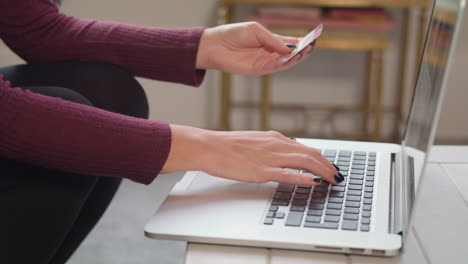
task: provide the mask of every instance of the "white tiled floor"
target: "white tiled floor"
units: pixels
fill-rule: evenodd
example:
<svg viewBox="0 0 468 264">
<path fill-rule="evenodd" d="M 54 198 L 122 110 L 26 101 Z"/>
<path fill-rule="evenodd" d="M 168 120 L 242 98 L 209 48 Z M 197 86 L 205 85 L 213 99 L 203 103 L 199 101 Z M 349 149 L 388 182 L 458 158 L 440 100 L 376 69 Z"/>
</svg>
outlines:
<svg viewBox="0 0 468 264">
<path fill-rule="evenodd" d="M 68 262 L 70 264 L 94 263 L 97 264 L 121 264 L 125 263 L 140 264 L 154 263 L 163 264 L 182 264 L 184 261 L 186 243 L 182 242 L 168 241 L 149 239 L 144 236 L 143 229 L 147 221 L 154 211 L 158 208 L 173 185 L 181 176 L 181 174 L 173 174 L 171 175 L 160 175 L 151 185 L 147 186 L 124 180 L 119 190 L 109 208 L 98 224 Z"/>
</svg>

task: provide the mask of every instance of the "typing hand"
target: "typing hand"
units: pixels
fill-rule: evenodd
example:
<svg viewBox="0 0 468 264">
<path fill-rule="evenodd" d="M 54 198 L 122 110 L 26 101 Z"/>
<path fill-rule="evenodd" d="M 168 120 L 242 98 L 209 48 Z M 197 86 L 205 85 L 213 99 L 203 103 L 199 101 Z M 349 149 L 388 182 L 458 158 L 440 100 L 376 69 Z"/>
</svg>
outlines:
<svg viewBox="0 0 468 264">
<path fill-rule="evenodd" d="M 190 127 L 171 125 L 172 133 L 172 143 L 169 156 L 163 169 L 163 173 L 192 170 L 203 171 L 214 176 L 245 182 L 251 182 L 262 183 L 271 181 L 289 184 L 304 185 L 318 185 L 311 175 L 302 174 L 284 168 L 289 168 L 306 170 L 333 184 L 337 184 L 335 176 L 339 173 L 334 166 L 323 156 L 316 149 L 308 147 L 278 133 L 273 131 L 265 132 L 248 131 L 244 132 L 225 132 L 204 130 Z"/>
<path fill-rule="evenodd" d="M 206 29 L 201 40 L 197 58 L 197 68 L 202 69 L 217 69 L 233 73 L 255 75 L 259 75 L 271 73 L 283 70 L 293 66 L 304 59 L 313 47 L 308 47 L 298 54 L 292 59 L 286 63 L 285 60 L 295 47 L 287 47 L 286 44 L 295 44 L 299 42 L 299 38 L 281 36 L 273 34 L 261 25 L 255 22 L 246 22 L 242 23 L 224 25 L 213 28 Z"/>
</svg>

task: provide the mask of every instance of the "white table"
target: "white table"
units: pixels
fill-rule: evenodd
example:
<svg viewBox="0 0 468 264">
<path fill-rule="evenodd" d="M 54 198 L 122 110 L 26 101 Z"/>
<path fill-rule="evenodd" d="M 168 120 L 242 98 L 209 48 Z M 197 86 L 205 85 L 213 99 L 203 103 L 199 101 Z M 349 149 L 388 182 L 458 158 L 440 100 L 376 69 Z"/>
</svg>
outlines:
<svg viewBox="0 0 468 264">
<path fill-rule="evenodd" d="M 431 152 L 425 178 L 422 183 L 415 207 L 413 229 L 410 231 L 405 249 L 401 256 L 392 258 L 372 257 L 338 254 L 330 254 L 288 250 L 200 244 L 191 243 L 187 245 L 185 264 L 196 264 L 218 263 L 227 264 L 311 264 L 384 264 L 447 264 L 468 263 L 468 146 L 435 146 Z"/>
</svg>

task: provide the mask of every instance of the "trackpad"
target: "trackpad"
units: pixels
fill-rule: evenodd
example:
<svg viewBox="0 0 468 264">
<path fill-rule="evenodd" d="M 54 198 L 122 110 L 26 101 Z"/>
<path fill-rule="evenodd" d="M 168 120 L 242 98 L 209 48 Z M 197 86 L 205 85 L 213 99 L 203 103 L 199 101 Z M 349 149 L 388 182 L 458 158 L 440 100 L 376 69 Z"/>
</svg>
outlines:
<svg viewBox="0 0 468 264">
<path fill-rule="evenodd" d="M 225 193 L 235 194 L 257 194 L 260 184 L 254 183 L 243 183 L 236 181 L 226 179 L 212 176 L 203 172 L 199 172 L 188 188 L 188 191 L 191 193 L 197 192 L 198 193 L 220 193 L 227 194 Z"/>
</svg>

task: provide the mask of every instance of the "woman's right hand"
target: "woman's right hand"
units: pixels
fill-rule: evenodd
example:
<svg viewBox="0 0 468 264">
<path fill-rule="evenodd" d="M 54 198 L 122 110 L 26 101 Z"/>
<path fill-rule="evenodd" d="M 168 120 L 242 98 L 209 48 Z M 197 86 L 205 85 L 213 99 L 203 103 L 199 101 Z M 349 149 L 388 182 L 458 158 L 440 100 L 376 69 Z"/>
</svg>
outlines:
<svg viewBox="0 0 468 264">
<path fill-rule="evenodd" d="M 205 172 L 214 176 L 245 182 L 265 183 L 271 181 L 282 183 L 300 185 L 318 185 L 310 175 L 298 173 L 284 168 L 288 168 L 306 170 L 333 184 L 337 184 L 336 177 L 339 171 L 317 150 L 299 143 L 274 131 L 265 132 L 249 131 L 236 131 L 230 132 L 212 131 L 177 125 L 171 125 L 172 135 L 172 143 L 170 153 L 161 173 L 168 173 L 178 171 L 188 171 L 193 170 Z"/>
</svg>

